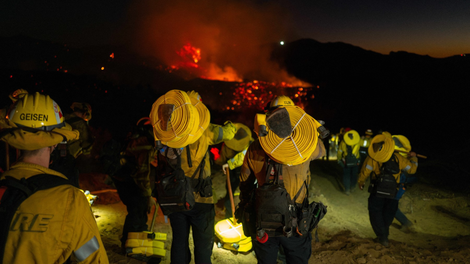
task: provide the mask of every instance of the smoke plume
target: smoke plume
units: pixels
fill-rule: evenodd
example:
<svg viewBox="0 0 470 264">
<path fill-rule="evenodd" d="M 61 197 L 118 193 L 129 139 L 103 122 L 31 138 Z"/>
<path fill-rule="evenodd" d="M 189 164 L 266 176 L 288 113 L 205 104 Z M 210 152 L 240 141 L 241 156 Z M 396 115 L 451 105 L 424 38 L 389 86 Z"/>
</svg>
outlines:
<svg viewBox="0 0 470 264">
<path fill-rule="evenodd" d="M 270 54 L 274 46 L 279 44 L 282 40 L 286 41 L 294 39 L 295 33 L 290 25 L 288 13 L 278 4 L 258 3 L 254 1 L 227 0 L 209 1 L 174 0 L 170 1 L 156 0 L 137 1 L 131 6 L 129 14 L 133 27 L 133 38 L 132 45 L 139 53 L 156 57 L 168 65 L 177 65 L 183 59 L 177 53 L 183 46 L 188 44 L 200 49 L 201 58 L 197 63 L 200 68 L 205 70 L 202 74 L 209 78 L 226 79 L 226 80 L 255 79 L 278 82 L 285 81 L 292 81 L 288 75 L 280 70 L 277 64 L 269 60 Z"/>
</svg>

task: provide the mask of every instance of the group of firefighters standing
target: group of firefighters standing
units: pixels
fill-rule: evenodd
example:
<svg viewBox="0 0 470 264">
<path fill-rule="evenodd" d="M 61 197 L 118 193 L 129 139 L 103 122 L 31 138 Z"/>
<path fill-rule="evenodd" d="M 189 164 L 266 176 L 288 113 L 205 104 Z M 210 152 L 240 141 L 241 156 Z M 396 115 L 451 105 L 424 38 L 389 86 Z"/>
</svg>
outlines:
<svg viewBox="0 0 470 264">
<path fill-rule="evenodd" d="M 324 142 L 330 132 L 318 121 L 292 102 L 288 96 L 279 95 L 269 102 L 264 112 L 256 115 L 252 131 L 246 124 L 227 122 L 223 125 L 211 124 L 209 110 L 203 103 L 200 95 L 194 91 L 171 90 L 157 99 L 151 109 L 149 116 L 138 121 L 124 148 L 110 142 L 102 152 L 102 159 L 128 212 L 123 229 L 122 246 L 124 247 L 128 232 L 147 231 L 147 214 L 157 199 L 164 214 L 169 216 L 172 232 L 171 263 L 191 263 L 189 236 L 192 230 L 194 263 L 210 263 L 214 241 L 215 200 L 212 192 L 210 146 L 222 143 L 221 155 L 215 162 L 230 172 L 232 191 L 240 187 L 240 201 L 234 214 L 243 225 L 245 235 L 251 236 L 258 263 L 275 263 L 281 249 L 288 263 L 307 263 L 311 255 L 312 230 L 326 212 L 326 207 L 309 199 L 310 162 L 326 155 Z M 69 154 L 73 156 L 90 148 L 90 142 L 81 142 L 78 151 L 71 142 L 79 142 L 81 134 L 66 121 L 59 105 L 47 95 L 25 92 L 17 94 L 12 105 L 3 111 L 0 120 L 0 138 L 11 146 L 22 152 L 13 166 L 2 174 L 0 220 L 3 225 L 0 253 L 2 263 L 64 263 L 72 259 L 82 263 L 109 263 L 89 202 L 78 187 L 77 171 L 69 166 L 50 166 L 54 150 L 67 142 Z M 358 186 L 362 190 L 367 179 L 371 178 L 368 203 L 370 222 L 380 244 L 388 246 L 389 228 L 398 210 L 398 201 L 404 191 L 403 184 L 407 174 L 416 173 L 417 159 L 406 137 L 383 132 L 374 136 L 369 129 L 363 138 L 355 130 L 346 130 L 338 147 L 338 162 L 343 168 L 343 182 L 345 194 L 349 195 Z M 91 108 L 88 104 L 78 103 L 71 107 L 77 114 L 70 122 L 91 119 Z M 19 195 L 23 197 L 19 204 L 8 202 Z M 39 174 L 48 180 L 33 181 Z M 226 203 L 227 218 L 233 214 Z M 15 213 L 8 215 L 4 210 L 13 209 Z M 69 177 L 69 183 L 61 182 Z M 89 108 L 89 117 L 84 109 Z M 112 152 L 117 148 L 118 155 Z"/>
</svg>

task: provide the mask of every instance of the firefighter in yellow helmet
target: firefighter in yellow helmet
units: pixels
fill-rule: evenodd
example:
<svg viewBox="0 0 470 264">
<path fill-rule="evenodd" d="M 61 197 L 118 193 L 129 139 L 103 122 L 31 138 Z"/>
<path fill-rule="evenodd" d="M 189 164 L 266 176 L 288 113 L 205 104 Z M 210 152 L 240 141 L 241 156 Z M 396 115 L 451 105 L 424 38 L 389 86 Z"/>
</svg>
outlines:
<svg viewBox="0 0 470 264">
<path fill-rule="evenodd" d="M 240 180 L 240 172 L 246 152 L 249 146 L 253 140 L 252 136 L 251 131 L 246 125 L 239 123 L 233 123 L 237 129 L 237 131 L 233 139 L 225 142 L 222 146 L 220 156 L 216 159 L 215 163 L 222 166 L 224 173 L 227 174 L 227 170 L 229 170 L 230 179 L 232 195 L 239 186 Z M 230 201 L 229 192 L 227 188 L 227 194 L 225 198 L 225 217 L 228 218 L 232 217 L 232 211 Z"/>
<path fill-rule="evenodd" d="M 418 165 L 415 151 L 409 153 L 409 159 L 402 156 L 394 152 L 395 148 L 395 144 L 391 134 L 387 132 L 384 132 L 375 136 L 372 140 L 368 150 L 369 155 L 366 159 L 359 175 L 358 183 L 362 191 L 367 178 L 371 177 L 371 183 L 369 187 L 370 195 L 368 201 L 369 218 L 374 232 L 377 236 L 376 240 L 385 247 L 389 247 L 389 228 L 392 223 L 398 208 L 398 201 L 396 197 L 400 180 L 400 174 L 403 171 L 413 175 L 416 171 Z"/>
<path fill-rule="evenodd" d="M 343 139 L 340 144 L 338 149 L 337 158 L 338 162 L 343 169 L 343 179 L 344 193 L 349 196 L 351 191 L 353 191 L 356 187 L 357 177 L 359 170 L 360 158 L 359 147 L 359 143 L 360 137 L 357 131 L 353 130 L 349 130 L 344 134 Z"/>
<path fill-rule="evenodd" d="M 188 239 L 191 229 L 194 242 L 194 263 L 211 263 L 211 258 L 213 245 L 215 212 L 212 190 L 210 158 L 208 151 L 209 146 L 228 141 L 234 137 L 237 128 L 228 120 L 224 126 L 210 124 L 210 113 L 197 92 L 192 91 L 188 93 L 180 90 L 171 90 L 156 100 L 153 105 L 150 114 L 150 120 L 153 127 L 158 150 L 155 189 L 157 200 L 164 214 L 169 216 L 173 237 L 171 249 L 171 263 L 191 263 L 191 253 Z"/>
<path fill-rule="evenodd" d="M 320 219 L 326 211 L 321 203 L 310 203 L 308 197 L 308 190 L 310 183 L 310 162 L 325 155 L 325 148 L 320 138 L 321 124 L 299 107 L 289 104 L 289 100 L 276 100 L 280 103 L 274 109 L 271 105 L 267 114 L 257 114 L 255 118 L 254 130 L 259 137 L 249 146 L 242 166 L 240 178 L 240 202 L 235 213 L 236 218 L 242 222 L 245 236 L 251 236 L 254 250 L 259 263 L 276 263 L 280 246 L 285 254 L 287 263 L 307 263 L 311 255 L 311 231 L 315 226 L 310 220 L 315 218 L 312 205 L 318 206 L 316 212 Z M 286 101 L 288 105 L 281 105 Z"/>
<path fill-rule="evenodd" d="M 0 138 L 21 151 L 20 160 L 1 176 L 4 191 L 1 203 L 2 211 L 13 212 L 9 214 L 1 214 L 2 220 L 1 231 L 2 247 L 1 256 L 3 263 L 64 263 L 70 258 L 81 263 L 109 263 L 99 232 L 97 225 L 89 204 L 83 192 L 67 183 L 67 177 L 60 173 L 48 168 L 50 160 L 50 156 L 57 144 L 65 140 L 78 140 L 78 131 L 73 131 L 70 126 L 65 123 L 60 107 L 49 96 L 37 93 L 25 95 L 16 102 L 5 121 L 6 127 L 2 127 Z M 29 199 L 24 200 L 17 208 L 10 203 L 11 199 L 17 200 L 22 196 L 26 198 L 30 195 Z M 28 188 L 32 186 L 37 186 L 38 190 Z M 20 196 L 12 198 L 13 193 Z M 18 189 L 29 190 L 25 192 Z"/>
</svg>

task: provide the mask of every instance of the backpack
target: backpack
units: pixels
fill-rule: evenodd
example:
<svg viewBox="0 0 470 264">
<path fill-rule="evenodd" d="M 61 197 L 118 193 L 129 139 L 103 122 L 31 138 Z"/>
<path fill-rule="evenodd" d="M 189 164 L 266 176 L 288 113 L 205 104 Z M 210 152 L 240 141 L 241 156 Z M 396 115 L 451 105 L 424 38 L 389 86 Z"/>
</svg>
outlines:
<svg viewBox="0 0 470 264">
<path fill-rule="evenodd" d="M 8 176 L 4 179 L 0 181 L 0 263 L 4 262 L 3 261 L 5 247 L 9 231 L 11 222 L 18 208 L 22 202 L 37 191 L 42 190 L 49 189 L 60 185 L 71 184 L 68 180 L 58 176 L 47 174 L 38 174 L 27 179 L 23 178 L 20 180 Z"/>
<path fill-rule="evenodd" d="M 250 193 L 247 203 L 240 204 L 235 212 L 236 218 L 241 220 L 245 236 L 257 235 L 257 237 L 262 238 L 266 232 L 269 238 L 279 236 L 289 237 L 296 233 L 301 236 L 310 232 L 315 228 L 327 212 L 326 206 L 319 202 L 308 203 L 308 187 L 305 181 L 292 201 L 282 182 L 282 165 L 274 162 L 267 157 L 266 183 Z M 304 187 L 307 188 L 307 195 L 300 207 L 294 202 L 298 197 Z M 269 184 L 269 180 L 272 175 L 274 178 L 273 182 Z M 316 234 L 316 242 L 318 238 Z"/>
<path fill-rule="evenodd" d="M 273 161 L 268 158 L 265 184 L 255 189 L 254 197 L 255 201 L 254 205 L 256 214 L 256 230 L 263 230 L 267 233 L 269 237 L 279 237 L 284 236 L 288 237 L 292 235 L 292 219 L 295 215 L 294 207 L 289 206 L 294 204 L 290 198 L 289 195 L 282 182 L 282 165 Z M 274 180 L 270 184 L 270 176 L 274 176 Z"/>
<path fill-rule="evenodd" d="M 171 149 L 176 156 L 176 163 L 174 164 L 168 157 L 168 153 L 171 148 L 166 147 L 161 150 L 158 159 L 157 172 L 155 178 L 155 186 L 154 193 L 160 206 L 164 215 L 170 215 L 171 213 L 191 210 L 195 204 L 195 200 L 193 191 L 198 191 L 202 197 L 208 197 L 212 196 L 212 186 L 211 177 L 206 177 L 209 179 L 202 179 L 205 163 L 205 156 L 191 177 L 192 178 L 187 177 L 181 167 L 181 157 L 176 149 Z M 189 167 L 192 167 L 189 146 L 186 146 L 187 150 L 187 159 Z M 195 178 L 199 171 L 199 178 L 195 180 Z"/>
<path fill-rule="evenodd" d="M 387 162 L 383 163 L 380 169 L 380 174 L 376 175 L 376 179 L 371 185 L 371 193 L 375 194 L 377 197 L 382 198 L 395 199 L 397 192 L 397 188 L 399 184 L 396 181 L 394 174 L 400 173 L 399 165 L 398 161 L 395 155 L 394 154 Z"/>
<path fill-rule="evenodd" d="M 346 167 L 358 166 L 358 164 L 360 161 L 353 153 L 352 146 L 348 145 L 347 146 L 347 156 L 345 157 Z"/>
</svg>

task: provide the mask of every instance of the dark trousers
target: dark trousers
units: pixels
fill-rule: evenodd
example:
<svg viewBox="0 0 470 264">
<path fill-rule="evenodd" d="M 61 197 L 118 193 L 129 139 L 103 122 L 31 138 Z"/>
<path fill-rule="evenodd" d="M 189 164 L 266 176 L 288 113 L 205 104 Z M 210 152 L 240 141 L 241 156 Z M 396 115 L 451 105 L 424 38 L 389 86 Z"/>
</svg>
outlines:
<svg viewBox="0 0 470 264">
<path fill-rule="evenodd" d="M 349 166 L 351 167 L 345 166 L 343 169 L 343 182 L 345 190 L 345 192 L 349 192 L 356 187 L 357 179 L 358 176 L 359 166 Z"/>
<path fill-rule="evenodd" d="M 398 208 L 398 200 L 394 199 L 380 198 L 376 197 L 374 193 L 369 196 L 368 202 L 369 216 L 372 227 L 375 233 L 379 239 L 388 239 L 389 232 L 389 228 L 392 223 Z"/>
<path fill-rule="evenodd" d="M 173 238 L 171 249 L 171 263 L 177 264 L 186 263 L 190 263 L 191 259 L 191 254 L 189 246 L 189 239 L 190 229 L 192 226 L 192 232 L 194 244 L 194 248 L 195 264 L 202 264 L 211 263 L 212 248 L 214 243 L 213 239 L 214 235 L 214 224 L 215 212 L 213 204 L 196 203 L 193 209 L 189 211 L 173 213 L 169 215 L 172 230 Z"/>
<path fill-rule="evenodd" d="M 230 170 L 229 175 L 230 173 L 230 179 L 232 194 L 232 196 L 240 183 L 240 178 L 239 178 L 241 170 L 241 167 L 238 167 L 233 170 Z M 228 185 L 226 185 L 227 193 L 225 200 L 224 205 L 226 209 L 225 216 L 225 218 L 229 218 L 232 217 L 232 210 L 231 205 L 230 194 L 228 190 Z"/>
<path fill-rule="evenodd" d="M 281 246 L 283 250 L 287 264 L 307 264 L 309 259 L 311 255 L 311 246 L 312 237 L 309 232 L 308 235 L 300 236 L 293 236 L 289 238 L 285 237 L 269 237 L 265 243 L 261 243 L 256 240 L 256 237 L 252 237 L 252 241 L 254 250 L 259 264 L 271 264 L 277 262 L 278 254 Z"/>
<path fill-rule="evenodd" d="M 125 245 L 128 236 L 128 232 L 140 232 L 148 230 L 147 222 L 148 218 L 147 214 L 148 200 L 149 198 L 141 195 L 141 190 L 136 184 L 133 178 L 129 176 L 124 179 L 123 181 L 113 178 L 113 181 L 116 187 L 119 196 L 124 205 L 126 205 L 127 211 L 128 213 L 125 219 L 121 240 L 122 246 Z"/>
<path fill-rule="evenodd" d="M 395 216 L 396 219 L 400 222 L 402 226 L 411 226 L 412 224 L 412 223 L 404 214 L 400 209 L 397 209 Z"/>
</svg>

